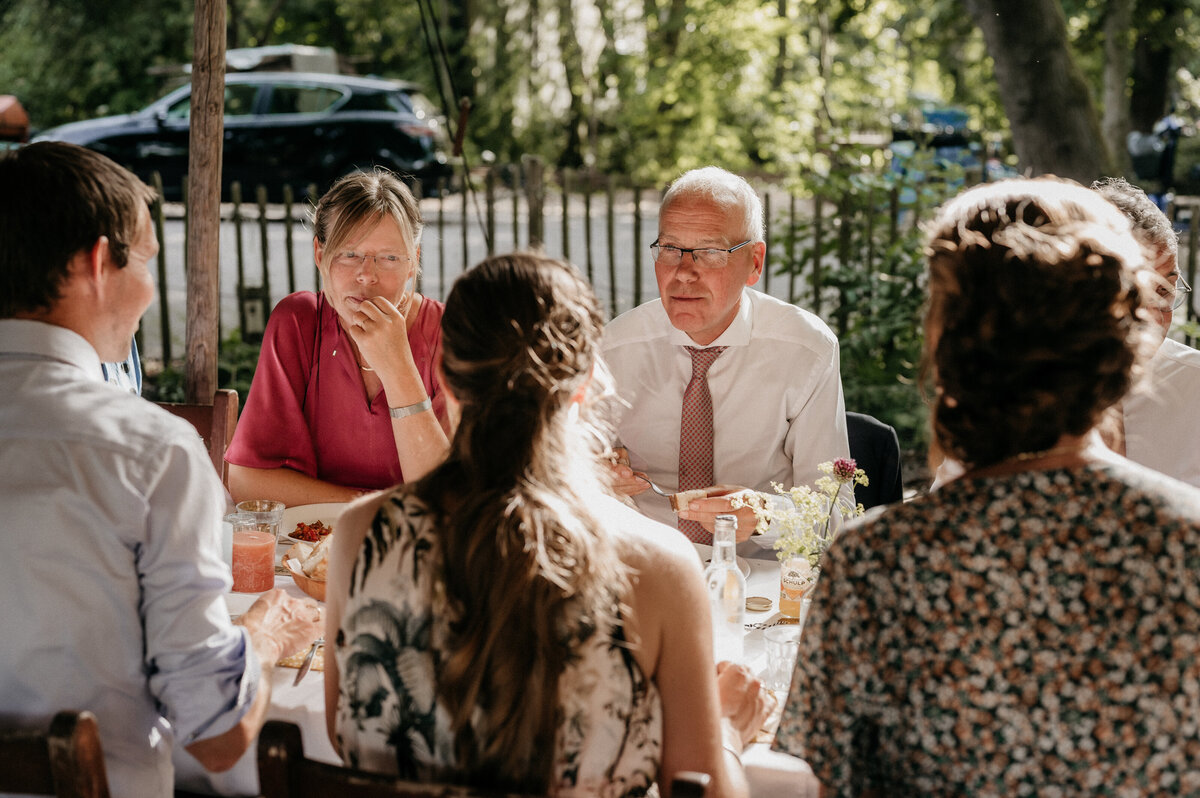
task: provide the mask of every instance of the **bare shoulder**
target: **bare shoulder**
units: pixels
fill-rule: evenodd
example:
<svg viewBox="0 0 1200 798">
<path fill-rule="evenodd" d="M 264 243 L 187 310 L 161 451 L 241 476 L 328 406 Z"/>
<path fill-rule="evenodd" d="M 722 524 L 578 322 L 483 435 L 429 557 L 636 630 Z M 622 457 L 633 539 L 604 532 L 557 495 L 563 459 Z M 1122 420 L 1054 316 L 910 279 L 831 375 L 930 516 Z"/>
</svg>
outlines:
<svg viewBox="0 0 1200 798">
<path fill-rule="evenodd" d="M 387 492 L 377 492 L 360 497 L 348 503 L 340 515 L 335 528 L 340 533 L 349 533 L 338 536 L 342 538 L 356 537 L 361 541 L 376 513 L 386 500 Z"/>
<path fill-rule="evenodd" d="M 330 553 L 331 571 L 348 572 L 354 562 L 377 512 L 387 499 L 387 492 L 379 492 L 366 495 L 350 502 L 342 512 L 334 526 L 335 533 L 332 537 Z"/>
<path fill-rule="evenodd" d="M 603 504 L 602 518 L 608 529 L 621 560 L 640 574 L 661 574 L 667 577 L 676 577 L 685 572 L 699 569 L 699 560 L 692 544 L 676 529 L 650 519 L 619 501 L 605 498 Z"/>
</svg>

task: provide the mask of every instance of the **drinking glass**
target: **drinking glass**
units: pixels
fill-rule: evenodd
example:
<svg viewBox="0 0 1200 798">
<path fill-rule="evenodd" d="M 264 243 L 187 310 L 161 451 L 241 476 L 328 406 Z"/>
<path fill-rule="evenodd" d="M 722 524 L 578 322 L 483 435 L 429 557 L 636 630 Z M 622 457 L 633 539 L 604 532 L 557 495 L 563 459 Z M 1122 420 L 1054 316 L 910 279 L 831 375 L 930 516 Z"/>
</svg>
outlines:
<svg viewBox="0 0 1200 798">
<path fill-rule="evenodd" d="M 236 507 L 238 512 L 252 515 L 262 531 L 272 534 L 277 542 L 280 538 L 283 513 L 286 505 L 280 501 L 261 499 L 239 502 Z"/>
<path fill-rule="evenodd" d="M 222 536 L 221 540 L 222 558 L 228 567 L 232 568 L 232 547 L 233 535 L 235 531 L 258 531 L 258 525 L 254 516 L 249 513 L 233 512 L 225 515 L 222 522 Z"/>
<path fill-rule="evenodd" d="M 276 541 L 271 533 L 257 529 L 243 529 L 232 532 L 232 571 L 234 592 L 258 593 L 274 588 L 274 568 Z"/>
<path fill-rule="evenodd" d="M 790 686 L 791 679 L 797 656 L 801 629 L 797 625 L 788 624 L 771 627 L 763 631 L 763 636 L 767 659 L 767 668 L 763 681 L 767 688 L 780 693 L 786 693 Z"/>
</svg>

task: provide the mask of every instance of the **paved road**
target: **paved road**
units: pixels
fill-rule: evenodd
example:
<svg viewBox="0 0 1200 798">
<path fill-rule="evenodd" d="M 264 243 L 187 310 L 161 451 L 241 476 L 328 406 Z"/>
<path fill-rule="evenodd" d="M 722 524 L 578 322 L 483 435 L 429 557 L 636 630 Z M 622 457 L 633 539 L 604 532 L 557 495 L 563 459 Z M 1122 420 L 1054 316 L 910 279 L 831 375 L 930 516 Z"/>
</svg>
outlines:
<svg viewBox="0 0 1200 798">
<path fill-rule="evenodd" d="M 615 275 L 615 312 L 634 307 L 635 225 L 640 225 L 641 302 L 658 296 L 648 249 L 657 232 L 657 196 L 643 198 L 637 220 L 630 195 L 614 202 L 612 264 L 609 255 L 606 211 L 603 196 L 593 200 L 589 227 L 582 199 L 572 198 L 568 218 L 569 259 L 590 277 L 598 296 L 612 314 L 614 300 L 610 268 Z M 484 232 L 482 196 L 478 214 L 473 203 L 468 203 L 465 259 L 461 195 L 453 195 L 439 212 L 438 200 L 424 200 L 422 204 L 426 225 L 422 239 L 423 293 L 443 300 L 455 278 L 469 265 L 477 262 L 487 254 Z M 178 207 L 169 206 L 162 236 L 167 268 L 165 299 L 169 312 L 173 358 L 184 356 L 186 285 L 183 267 L 185 232 Z M 222 335 L 239 326 L 237 283 L 239 245 L 236 226 L 227 220 L 221 225 L 220 303 Z M 289 292 L 286 228 L 281 208 L 269 208 L 266 235 L 271 305 Z M 311 231 L 305 222 L 297 221 L 291 226 L 294 290 L 314 290 L 317 284 L 312 255 Z M 263 285 L 262 229 L 256 214 L 242 223 L 241 251 L 246 286 Z M 492 251 L 501 252 L 529 246 L 524 205 L 520 209 L 520 230 L 514 239 L 512 200 L 500 200 L 495 210 L 496 239 Z M 149 361 L 161 360 L 161 296 L 153 303 L 142 320 L 142 357 Z M 563 257 L 562 207 L 553 196 L 545 212 L 545 251 L 557 257 Z M 766 287 L 772 295 L 786 297 L 788 279 L 773 276 Z M 222 217 L 228 220 L 232 212 L 224 205 Z"/>
</svg>

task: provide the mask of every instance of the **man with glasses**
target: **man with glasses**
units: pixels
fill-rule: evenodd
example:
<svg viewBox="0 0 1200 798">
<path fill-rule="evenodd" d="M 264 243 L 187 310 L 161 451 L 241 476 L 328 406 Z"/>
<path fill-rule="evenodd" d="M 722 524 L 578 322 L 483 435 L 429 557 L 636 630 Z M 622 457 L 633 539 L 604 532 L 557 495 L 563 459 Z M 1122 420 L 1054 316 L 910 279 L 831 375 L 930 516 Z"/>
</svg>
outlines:
<svg viewBox="0 0 1200 798">
<path fill-rule="evenodd" d="M 1114 448 L 1136 462 L 1196 486 L 1200 487 L 1200 426 L 1195 423 L 1196 398 L 1200 396 L 1200 352 L 1168 337 L 1174 313 L 1190 299 L 1192 290 L 1180 274 L 1177 263 L 1177 238 L 1169 220 L 1143 190 L 1120 178 L 1107 178 L 1093 184 L 1093 188 L 1126 214 L 1133 221 L 1134 233 L 1155 256 L 1155 270 L 1166 281 L 1158 287 L 1159 301 L 1156 317 L 1161 327 L 1163 339 L 1141 382 L 1123 402 L 1124 439 L 1114 441 Z"/>
<path fill-rule="evenodd" d="M 710 543 L 714 519 L 720 513 L 737 513 L 739 542 L 750 538 L 756 524 L 752 511 L 732 508 L 728 495 L 749 489 L 772 493 L 771 484 L 810 485 L 819 477 L 818 463 L 849 455 L 836 337 L 816 315 L 750 288 L 761 276 L 766 251 L 762 204 L 754 189 L 743 179 L 715 166 L 689 171 L 672 184 L 662 199 L 657 240 L 651 245 L 660 297 L 612 320 L 605 333 L 604 356 L 613 371 L 623 404 L 617 420 L 618 439 L 627 454 L 614 468 L 615 489 L 632 497 L 642 513 L 684 531 L 695 543 Z M 637 473 L 668 490 L 687 492 L 676 518 L 667 499 L 647 491 L 648 485 Z M 753 538 L 768 553 L 774 538 L 769 534 Z"/>
</svg>

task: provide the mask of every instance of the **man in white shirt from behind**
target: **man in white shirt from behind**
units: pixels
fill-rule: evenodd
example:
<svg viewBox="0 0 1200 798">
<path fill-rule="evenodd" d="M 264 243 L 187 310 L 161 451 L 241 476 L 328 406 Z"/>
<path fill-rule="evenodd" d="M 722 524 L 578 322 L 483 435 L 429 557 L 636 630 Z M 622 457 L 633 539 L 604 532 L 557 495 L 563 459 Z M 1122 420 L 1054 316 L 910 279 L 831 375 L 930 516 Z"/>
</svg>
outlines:
<svg viewBox="0 0 1200 798">
<path fill-rule="evenodd" d="M 1190 297 L 1190 290 L 1179 271 L 1177 261 L 1177 238 L 1169 220 L 1142 190 L 1118 177 L 1095 182 L 1092 187 L 1125 213 L 1134 224 L 1134 233 L 1154 254 L 1156 271 L 1166 282 L 1158 288 L 1161 301 L 1156 315 L 1164 338 L 1145 374 L 1123 403 L 1124 453 L 1129 459 L 1200 488 L 1200 427 L 1195 418 L 1200 396 L 1200 352 L 1168 337 L 1175 309 Z"/>
<path fill-rule="evenodd" d="M 648 485 L 632 475 L 638 471 L 669 491 L 678 488 L 683 394 L 693 371 L 688 347 L 726 347 L 707 371 L 713 411 L 713 483 L 734 491 L 757 490 L 771 494 L 773 480 L 787 487 L 813 484 L 819 476 L 818 463 L 849 455 L 837 338 L 816 315 L 751 288 L 761 276 L 766 250 L 761 199 L 745 179 L 713 166 L 685 173 L 667 190 L 660 207 L 658 237 L 653 247 L 660 298 L 620 315 L 607 326 L 602 352 L 613 373 L 623 405 L 617 415 L 618 442 L 628 451 L 628 462 L 614 466 L 615 489 L 632 497 L 643 513 L 674 527 L 677 522 L 667 499 L 647 491 Z M 677 518 L 696 521 L 711 533 L 717 514 L 736 513 L 739 543 L 750 538 L 756 524 L 749 508 L 732 509 L 728 496 L 693 499 Z M 752 538 L 767 557 L 774 538 L 770 533 Z"/>
<path fill-rule="evenodd" d="M 159 249 L 147 206 L 152 192 L 129 172 L 90 150 L 55 142 L 28 145 L 0 158 L 0 286 L 0 549 L 0 600 L 11 610 L 0 616 L 0 715 L 6 727 L 44 728 L 59 709 L 88 709 L 97 716 L 112 795 L 169 798 L 175 788 L 170 754 L 176 740 L 208 770 L 232 768 L 259 732 L 269 700 L 271 671 L 280 655 L 300 650 L 321 632 L 317 605 L 274 591 L 264 595 L 232 626 L 223 597 L 232 580 L 220 553 L 220 524 L 225 506 L 222 485 L 194 428 L 141 398 L 104 384 L 100 363 L 125 360 L 141 316 L 153 298 L 154 284 L 147 265 Z"/>
</svg>

